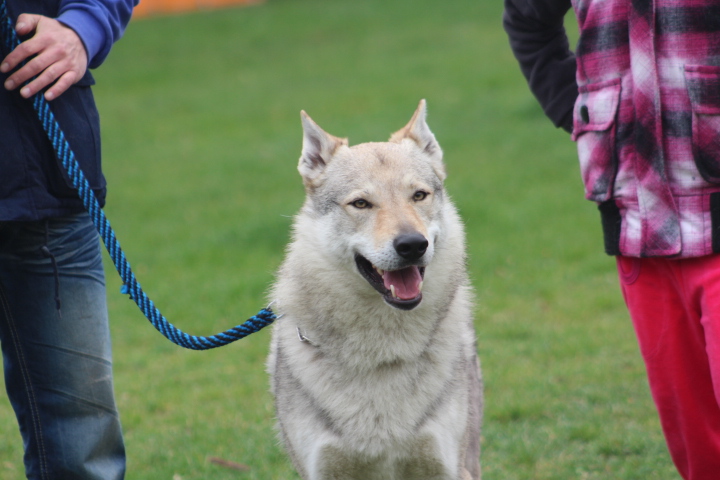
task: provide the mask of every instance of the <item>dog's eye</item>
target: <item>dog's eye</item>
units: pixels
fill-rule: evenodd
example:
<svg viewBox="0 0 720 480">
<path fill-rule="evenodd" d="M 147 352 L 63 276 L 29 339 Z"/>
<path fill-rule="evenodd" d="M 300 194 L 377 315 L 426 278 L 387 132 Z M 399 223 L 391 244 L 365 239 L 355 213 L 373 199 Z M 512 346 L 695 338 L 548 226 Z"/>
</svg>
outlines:
<svg viewBox="0 0 720 480">
<path fill-rule="evenodd" d="M 427 192 L 419 190 L 413 195 L 413 200 L 417 202 L 424 200 L 426 197 L 427 199 L 428 194 Z"/>
<path fill-rule="evenodd" d="M 350 203 L 352 206 L 358 209 L 367 209 L 372 207 L 372 206 L 367 200 L 363 199 L 358 199 Z"/>
</svg>

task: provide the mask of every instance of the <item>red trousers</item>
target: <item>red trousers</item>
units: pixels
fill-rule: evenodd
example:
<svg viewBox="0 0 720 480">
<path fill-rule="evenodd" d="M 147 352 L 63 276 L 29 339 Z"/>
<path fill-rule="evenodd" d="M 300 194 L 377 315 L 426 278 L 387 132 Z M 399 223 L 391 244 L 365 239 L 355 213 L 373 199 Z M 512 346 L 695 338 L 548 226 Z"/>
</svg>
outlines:
<svg viewBox="0 0 720 480">
<path fill-rule="evenodd" d="M 676 467 L 685 480 L 720 480 L 720 254 L 706 257 L 676 260 L 657 258 L 639 258 L 618 257 L 617 263 L 623 294 L 635 328 L 641 352 L 645 362 L 652 396 L 656 405 L 667 444 Z"/>
</svg>

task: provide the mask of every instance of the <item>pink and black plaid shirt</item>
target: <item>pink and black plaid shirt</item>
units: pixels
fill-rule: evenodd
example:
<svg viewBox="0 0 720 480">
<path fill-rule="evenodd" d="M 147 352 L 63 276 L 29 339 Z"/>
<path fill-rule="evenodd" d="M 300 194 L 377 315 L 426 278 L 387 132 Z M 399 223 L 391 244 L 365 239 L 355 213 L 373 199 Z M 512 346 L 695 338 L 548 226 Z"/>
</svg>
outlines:
<svg viewBox="0 0 720 480">
<path fill-rule="evenodd" d="M 581 31 L 573 63 L 576 86 L 572 101 L 561 74 L 537 76 L 554 61 L 566 70 L 573 56 L 556 36 L 565 38 L 561 16 L 569 8 L 570 0 L 506 0 L 505 24 L 513 47 L 533 89 L 550 116 L 554 107 L 557 125 L 564 125 L 562 110 L 558 105 L 572 106 L 572 136 L 577 143 L 581 169 L 587 198 L 600 204 L 608 253 L 639 257 L 656 256 L 696 257 L 720 251 L 720 0 L 571 0 Z M 553 39 L 544 43 L 554 45 L 555 53 L 529 54 L 529 45 L 536 44 L 544 37 Z M 548 37 L 548 29 L 554 29 L 556 35 Z"/>
</svg>

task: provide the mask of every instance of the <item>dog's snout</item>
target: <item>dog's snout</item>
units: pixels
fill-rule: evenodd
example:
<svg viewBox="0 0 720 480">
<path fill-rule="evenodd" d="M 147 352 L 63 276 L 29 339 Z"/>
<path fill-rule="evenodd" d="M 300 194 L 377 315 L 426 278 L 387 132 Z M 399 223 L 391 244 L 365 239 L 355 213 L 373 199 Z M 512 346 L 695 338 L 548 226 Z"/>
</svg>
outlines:
<svg viewBox="0 0 720 480">
<path fill-rule="evenodd" d="M 393 245 L 398 255 L 407 260 L 414 261 L 420 259 L 425 253 L 428 247 L 428 241 L 424 236 L 418 233 L 413 233 L 411 234 L 404 234 L 395 238 Z"/>
</svg>

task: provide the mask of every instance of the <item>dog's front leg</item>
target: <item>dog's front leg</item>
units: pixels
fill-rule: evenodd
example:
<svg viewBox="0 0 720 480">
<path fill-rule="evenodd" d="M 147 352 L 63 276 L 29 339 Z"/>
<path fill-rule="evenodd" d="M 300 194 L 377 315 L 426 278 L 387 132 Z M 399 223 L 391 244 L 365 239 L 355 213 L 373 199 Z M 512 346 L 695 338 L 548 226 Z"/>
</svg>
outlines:
<svg viewBox="0 0 720 480">
<path fill-rule="evenodd" d="M 392 480 L 396 478 L 393 466 L 385 456 L 377 457 L 369 457 L 348 449 L 335 442 L 328 442 L 317 449 L 313 464 L 313 472 L 310 476 L 310 480 Z"/>
</svg>

